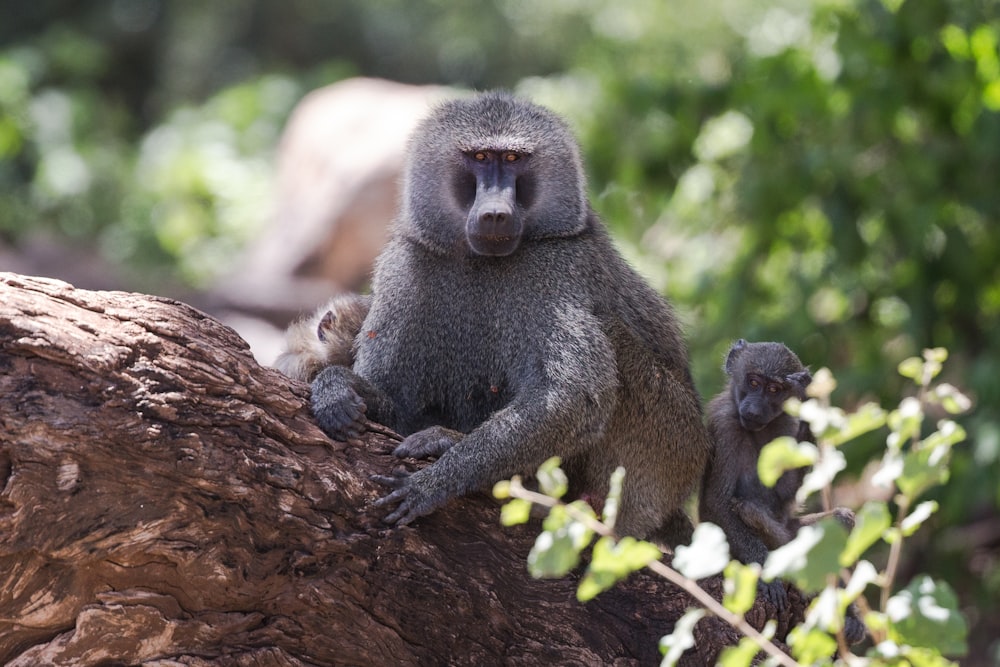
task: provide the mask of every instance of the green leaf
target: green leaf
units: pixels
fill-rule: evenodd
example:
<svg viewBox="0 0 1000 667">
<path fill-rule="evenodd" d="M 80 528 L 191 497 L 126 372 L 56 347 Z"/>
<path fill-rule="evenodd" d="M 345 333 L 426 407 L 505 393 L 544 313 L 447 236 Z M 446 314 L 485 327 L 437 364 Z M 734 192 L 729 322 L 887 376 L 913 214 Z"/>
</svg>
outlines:
<svg viewBox="0 0 1000 667">
<path fill-rule="evenodd" d="M 837 650 L 836 640 L 827 633 L 816 628 L 811 628 L 803 624 L 795 627 L 789 632 L 787 640 L 792 652 L 793 657 L 800 663 L 804 665 L 817 664 L 826 664 L 830 656 L 835 654 Z"/>
<path fill-rule="evenodd" d="M 887 414 L 885 410 L 875 403 L 866 403 L 853 413 L 847 415 L 844 422 L 837 431 L 829 435 L 829 443 L 835 446 L 839 446 L 864 434 L 882 427 L 886 424 Z"/>
<path fill-rule="evenodd" d="M 903 459 L 903 470 L 896 483 L 900 491 L 904 496 L 912 501 L 932 487 L 942 484 L 948 480 L 950 474 L 947 455 L 942 458 L 937 448 L 925 448 L 917 450 L 912 450 L 906 453 Z M 946 455 L 948 450 L 943 450 Z"/>
<path fill-rule="evenodd" d="M 617 542 L 611 537 L 601 537 L 594 546 L 591 562 L 578 588 L 577 595 L 578 599 L 583 602 L 591 599 L 635 571 L 643 568 L 662 557 L 662 552 L 655 545 L 629 537 L 623 538 Z"/>
<path fill-rule="evenodd" d="M 539 486 L 541 492 L 553 498 L 560 498 L 567 492 L 568 486 L 568 481 L 566 476 L 560 467 L 561 459 L 556 456 L 548 459 L 539 467 L 536 476 Z"/>
<path fill-rule="evenodd" d="M 828 575 L 839 572 L 839 556 L 845 546 L 847 538 L 846 530 L 836 519 L 828 518 L 812 526 L 804 526 L 791 542 L 775 550 L 771 551 L 763 567 L 763 579 L 770 581 L 777 577 L 790 579 L 805 592 L 815 592 L 824 589 Z"/>
<path fill-rule="evenodd" d="M 939 507 L 937 501 L 925 501 L 916 506 L 910 514 L 901 522 L 900 526 L 903 536 L 907 537 L 916 532 L 919 528 Z"/>
<path fill-rule="evenodd" d="M 544 531 L 538 535 L 528 556 L 527 561 L 530 574 L 535 578 L 556 578 L 564 576 L 579 564 L 579 550 L 575 548 L 574 541 L 567 533 L 556 534 L 550 531 Z"/>
<path fill-rule="evenodd" d="M 786 470 L 795 469 L 813 464 L 817 460 L 818 450 L 815 445 L 808 443 L 799 443 L 793 437 L 782 436 L 769 443 L 762 448 L 758 458 L 758 475 L 765 486 L 772 487 Z"/>
<path fill-rule="evenodd" d="M 725 572 L 723 605 L 730 611 L 741 616 L 753 606 L 757 593 L 757 585 L 761 568 L 759 564 L 755 563 L 745 565 L 733 560 L 725 567 Z"/>
<path fill-rule="evenodd" d="M 964 655 L 967 651 L 967 626 L 965 620 L 959 612 L 954 591 L 946 582 L 938 582 L 925 575 L 916 578 L 902 591 L 890 598 L 886 606 L 886 613 L 889 619 L 889 638 L 899 644 L 936 650 L 945 655 Z"/>
<path fill-rule="evenodd" d="M 529 520 L 532 504 L 529 500 L 515 498 L 502 506 L 500 519 L 503 526 L 511 526 L 524 524 Z"/>
<path fill-rule="evenodd" d="M 624 467 L 619 466 L 611 475 L 609 485 L 609 491 L 602 510 L 602 521 L 608 526 L 613 529 L 616 522 L 624 483 L 625 471 Z"/>
<path fill-rule="evenodd" d="M 839 558 L 840 565 L 846 567 L 853 565 L 868 548 L 882 537 L 885 531 L 890 527 L 892 520 L 887 504 L 879 501 L 869 501 L 856 513 L 856 523 L 849 536 L 845 547 Z"/>
<path fill-rule="evenodd" d="M 673 632 L 661 638 L 659 644 L 660 650 L 664 657 L 659 667 L 672 667 L 677 664 L 684 652 L 695 645 L 693 632 L 697 623 L 707 612 L 702 609 L 689 609 L 675 624 Z"/>
<path fill-rule="evenodd" d="M 743 637 L 737 646 L 731 646 L 726 648 L 722 651 L 716 664 L 720 667 L 749 667 L 755 657 L 761 650 L 755 641 L 747 637 Z"/>
<path fill-rule="evenodd" d="M 543 532 L 539 534 L 528 556 L 528 565 L 530 574 L 536 578 L 551 578 L 563 576 L 578 565 L 580 552 L 589 545 L 593 537 L 593 531 L 582 523 L 570 517 L 566 506 L 558 505 L 553 507 L 543 521 Z"/>
<path fill-rule="evenodd" d="M 843 594 L 841 602 L 842 611 L 846 610 L 847 605 L 852 601 L 858 598 L 868 586 L 877 581 L 880 575 L 874 565 L 870 561 L 862 560 L 857 563 L 849 581 L 843 590 Z"/>
<path fill-rule="evenodd" d="M 709 522 L 702 522 L 695 528 L 691 545 L 687 546 L 676 546 L 675 553 L 671 566 L 687 578 L 696 580 L 711 576 L 723 571 L 730 559 L 729 545 L 722 529 L 716 525 Z"/>
<path fill-rule="evenodd" d="M 804 477 L 800 487 L 796 493 L 796 499 L 801 503 L 805 502 L 811 494 L 830 485 L 837 474 L 846 467 L 846 458 L 841 451 L 828 447 L 824 447 L 822 453 L 817 462 L 813 467 Z"/>
<path fill-rule="evenodd" d="M 942 383 L 934 388 L 929 395 L 932 399 L 939 403 L 945 410 L 951 414 L 960 414 L 968 411 L 972 406 L 972 401 L 953 385 L 946 383 Z"/>
<path fill-rule="evenodd" d="M 913 397 L 906 397 L 900 403 L 899 408 L 889 413 L 887 423 L 892 432 L 886 442 L 891 449 L 899 450 L 905 442 L 919 436 L 924 415 L 920 401 Z"/>
<path fill-rule="evenodd" d="M 510 480 L 502 480 L 493 485 L 492 493 L 495 498 L 499 500 L 505 500 L 511 497 L 511 484 Z"/>
<path fill-rule="evenodd" d="M 898 366 L 898 372 L 902 376 L 919 382 L 923 374 L 924 365 L 923 360 L 918 357 L 910 357 L 901 362 Z"/>
</svg>

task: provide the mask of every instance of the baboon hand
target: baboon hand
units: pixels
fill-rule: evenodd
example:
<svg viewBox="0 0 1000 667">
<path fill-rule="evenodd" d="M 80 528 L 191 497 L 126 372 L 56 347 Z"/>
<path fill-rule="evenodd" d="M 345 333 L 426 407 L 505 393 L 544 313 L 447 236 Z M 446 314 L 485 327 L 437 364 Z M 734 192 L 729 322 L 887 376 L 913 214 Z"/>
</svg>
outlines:
<svg viewBox="0 0 1000 667">
<path fill-rule="evenodd" d="M 408 525 L 416 519 L 432 512 L 444 502 L 423 489 L 417 476 L 420 472 L 412 474 L 402 470 L 394 472 L 392 476 L 375 475 L 370 479 L 395 490 L 374 502 L 374 507 L 396 507 L 383 520 L 386 524 L 400 526 Z"/>
<path fill-rule="evenodd" d="M 758 589 L 764 596 L 768 600 L 777 607 L 779 612 L 784 610 L 788 604 L 788 598 L 786 589 L 784 583 L 779 580 L 768 582 L 761 580 L 758 583 Z"/>
<path fill-rule="evenodd" d="M 360 437 L 365 430 L 364 417 L 367 407 L 362 399 L 342 377 L 331 372 L 333 366 L 320 373 L 313 384 L 312 401 L 312 410 L 320 427 L 332 438 L 343 441 Z"/>
<path fill-rule="evenodd" d="M 409 435 L 393 452 L 396 457 L 422 459 L 441 456 L 463 437 L 463 433 L 439 426 L 434 426 Z"/>
</svg>

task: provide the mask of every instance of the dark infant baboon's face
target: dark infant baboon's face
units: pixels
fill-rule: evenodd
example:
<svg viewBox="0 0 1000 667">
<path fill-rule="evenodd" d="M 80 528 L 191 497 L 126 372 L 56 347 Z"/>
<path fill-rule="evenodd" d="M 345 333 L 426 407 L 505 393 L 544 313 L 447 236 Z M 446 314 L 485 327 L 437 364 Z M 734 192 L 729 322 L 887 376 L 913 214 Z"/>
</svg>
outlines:
<svg viewBox="0 0 1000 667">
<path fill-rule="evenodd" d="M 479 149 L 463 152 L 464 172 L 460 173 L 456 183 L 458 199 L 467 209 L 465 231 L 469 247 L 476 254 L 488 256 L 505 256 L 515 252 L 524 234 L 525 211 L 530 208 L 533 197 L 533 183 L 530 169 L 531 155 L 523 151 Z"/>
<path fill-rule="evenodd" d="M 758 431 L 762 429 L 783 413 L 783 406 L 786 400 L 795 395 L 788 384 L 780 380 L 755 373 L 747 373 L 741 386 L 737 387 L 738 410 L 741 426 L 748 431 Z"/>
</svg>

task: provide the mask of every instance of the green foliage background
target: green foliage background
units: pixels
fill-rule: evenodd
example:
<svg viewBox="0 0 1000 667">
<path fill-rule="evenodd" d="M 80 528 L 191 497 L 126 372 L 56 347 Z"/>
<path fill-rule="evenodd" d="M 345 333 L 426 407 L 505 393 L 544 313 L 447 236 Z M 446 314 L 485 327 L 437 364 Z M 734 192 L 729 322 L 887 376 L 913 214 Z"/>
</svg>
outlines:
<svg viewBox="0 0 1000 667">
<path fill-rule="evenodd" d="M 1000 8 L 995 0 L 825 0 L 812 3 L 744 0 L 594 0 L 423 2 L 396 0 L 289 1 L 12 0 L 0 22 L 0 240 L 14 245 L 40 230 L 76 239 L 130 270 L 135 288 L 155 292 L 160 281 L 177 279 L 204 286 L 264 221 L 275 141 L 292 106 L 307 90 L 353 74 L 481 88 L 500 85 L 516 89 L 566 114 L 582 141 L 595 206 L 616 233 L 623 250 L 677 305 L 687 325 L 696 379 L 706 397 L 720 388 L 723 351 L 737 337 L 786 341 L 811 367 L 831 366 L 839 380 L 838 402 L 844 406 L 870 395 L 888 401 L 904 389 L 894 367 L 927 346 L 950 349 L 949 380 L 973 395 L 977 407 L 964 422 L 971 439 L 956 451 L 952 479 L 936 497 L 942 507 L 912 567 L 952 581 L 984 636 L 995 635 L 1000 589 L 1000 544 L 996 537 L 1000 519 L 1000 145 Z M 846 451 L 856 472 L 881 444 Z"/>
</svg>

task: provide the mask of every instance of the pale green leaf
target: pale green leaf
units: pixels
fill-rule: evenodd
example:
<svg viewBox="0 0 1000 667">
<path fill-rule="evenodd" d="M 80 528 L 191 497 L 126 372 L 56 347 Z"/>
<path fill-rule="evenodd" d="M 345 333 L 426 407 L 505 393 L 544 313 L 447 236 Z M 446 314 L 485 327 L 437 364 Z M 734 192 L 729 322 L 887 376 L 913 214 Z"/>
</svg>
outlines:
<svg viewBox="0 0 1000 667">
<path fill-rule="evenodd" d="M 866 403 L 853 413 L 846 416 L 844 422 L 837 431 L 829 435 L 828 439 L 829 443 L 835 446 L 839 446 L 864 434 L 882 427 L 886 423 L 887 415 L 885 410 L 875 403 Z"/>
<path fill-rule="evenodd" d="M 730 611 L 741 616 L 753 606 L 757 595 L 757 587 L 761 566 L 756 563 L 745 565 L 733 560 L 725 567 L 725 572 L 723 605 Z"/>
<path fill-rule="evenodd" d="M 602 515 L 602 520 L 608 527 L 613 528 L 616 522 L 620 504 L 625 474 L 625 469 L 619 465 L 611 476 L 609 486 L 609 492 L 603 506 Z"/>
<path fill-rule="evenodd" d="M 892 520 L 887 504 L 879 501 L 868 501 L 856 514 L 856 523 L 849 536 L 844 550 L 841 554 L 839 561 L 842 566 L 849 567 L 854 564 L 867 549 L 882 537 L 885 531 L 890 527 Z"/>
<path fill-rule="evenodd" d="M 935 400 L 942 405 L 945 410 L 951 414 L 960 414 L 968 411 L 972 406 L 972 401 L 958 389 L 952 385 L 947 383 L 942 383 L 934 388 L 930 395 Z"/>
<path fill-rule="evenodd" d="M 925 501 L 916 506 L 910 514 L 901 522 L 900 526 L 903 536 L 907 537 L 916 532 L 919 528 L 931 515 L 937 511 L 939 507 L 937 501 Z"/>
<path fill-rule="evenodd" d="M 577 596 L 580 601 L 587 601 L 625 578 L 633 572 L 641 569 L 662 556 L 662 552 L 655 545 L 630 537 L 626 537 L 617 542 L 611 537 L 602 537 L 594 545 L 591 562 L 577 592 Z"/>
<path fill-rule="evenodd" d="M 527 562 L 530 574 L 535 578 L 555 578 L 564 576 L 579 564 L 579 551 L 574 546 L 573 538 L 564 532 L 559 534 L 548 531 L 544 531 L 538 535 L 528 557 Z"/>
<path fill-rule="evenodd" d="M 886 613 L 889 619 L 889 638 L 901 645 L 934 649 L 945 655 L 964 655 L 967 651 L 967 626 L 965 620 L 958 610 L 958 602 L 954 592 L 946 582 L 938 582 L 926 576 L 918 576 L 902 591 L 891 597 L 886 606 Z"/>
<path fill-rule="evenodd" d="M 862 560 L 857 563 L 850 579 L 844 589 L 844 594 L 841 604 L 844 609 L 852 601 L 858 598 L 868 586 L 876 582 L 880 576 L 877 570 L 873 564 L 866 560 Z"/>
<path fill-rule="evenodd" d="M 812 526 L 804 526 L 791 542 L 775 550 L 771 551 L 764 565 L 762 575 L 764 579 L 770 581 L 777 577 L 789 579 L 805 592 L 816 592 L 825 587 L 828 574 L 839 572 L 839 555 L 846 545 L 847 533 L 843 526 L 835 519 L 828 518 Z"/>
<path fill-rule="evenodd" d="M 838 473 L 846 467 L 846 459 L 843 453 L 839 450 L 828 447 L 824 447 L 818 461 L 804 477 L 800 486 L 796 493 L 796 500 L 801 503 L 805 502 L 813 493 L 829 486 Z"/>
<path fill-rule="evenodd" d="M 702 609 L 689 609 L 675 624 L 673 632 L 661 638 L 659 644 L 660 650 L 664 657 L 659 667 L 672 667 L 677 664 L 684 652 L 695 645 L 693 632 L 697 623 L 707 612 Z"/>
<path fill-rule="evenodd" d="M 717 664 L 718 667 L 749 667 L 756 655 L 760 652 L 760 648 L 755 641 L 747 637 L 743 637 L 737 646 L 731 646 L 724 649 L 720 655 Z"/>
<path fill-rule="evenodd" d="M 568 486 L 568 481 L 564 471 L 560 468 L 561 460 L 559 457 L 551 457 L 542 464 L 538 469 L 536 476 L 539 486 L 541 492 L 553 498 L 560 498 L 567 492 Z"/>
<path fill-rule="evenodd" d="M 815 628 L 810 628 L 804 624 L 795 627 L 789 633 L 787 640 L 793 656 L 802 665 L 818 664 L 824 664 L 830 657 L 836 653 L 837 647 L 836 640 L 827 633 Z"/>
<path fill-rule="evenodd" d="M 901 376 L 920 382 L 919 381 L 923 374 L 923 369 L 924 365 L 923 360 L 917 357 L 911 357 L 902 361 L 898 366 L 898 371 Z"/>
<path fill-rule="evenodd" d="M 763 447 L 758 458 L 758 474 L 762 483 L 766 486 L 773 486 L 785 471 L 811 465 L 815 462 L 818 456 L 818 449 L 812 443 L 799 443 L 793 437 L 784 436 L 776 439 Z"/>
<path fill-rule="evenodd" d="M 500 519 L 503 526 L 512 526 L 526 523 L 529 519 L 532 505 L 531 502 L 523 499 L 513 499 L 501 507 L 501 515 Z"/>
<path fill-rule="evenodd" d="M 717 574 L 723 570 L 729 562 L 730 558 L 729 546 L 722 528 L 709 522 L 702 522 L 695 528 L 691 544 L 687 546 L 677 546 L 671 566 L 687 578 L 696 580 Z"/>
</svg>

